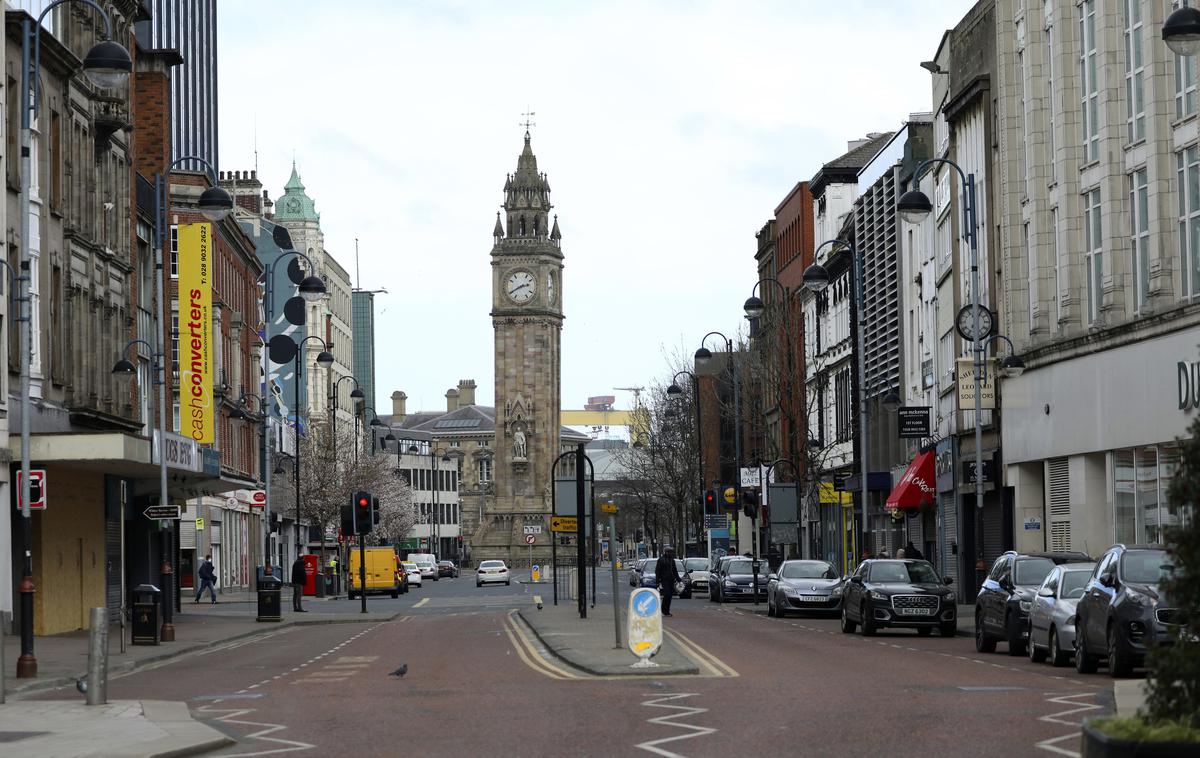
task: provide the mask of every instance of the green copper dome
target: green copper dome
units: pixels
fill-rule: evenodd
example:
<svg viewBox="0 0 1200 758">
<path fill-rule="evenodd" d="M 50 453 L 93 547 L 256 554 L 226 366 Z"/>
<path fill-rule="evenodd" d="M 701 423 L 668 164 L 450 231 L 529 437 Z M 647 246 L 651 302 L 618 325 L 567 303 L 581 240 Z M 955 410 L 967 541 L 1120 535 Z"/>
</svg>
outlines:
<svg viewBox="0 0 1200 758">
<path fill-rule="evenodd" d="M 292 173 L 284 189 L 284 195 L 275 201 L 275 211 L 273 219 L 278 222 L 297 221 L 308 221 L 319 222 L 320 218 L 315 209 L 315 202 L 305 193 L 305 188 L 300 179 L 294 162 L 293 161 Z"/>
</svg>

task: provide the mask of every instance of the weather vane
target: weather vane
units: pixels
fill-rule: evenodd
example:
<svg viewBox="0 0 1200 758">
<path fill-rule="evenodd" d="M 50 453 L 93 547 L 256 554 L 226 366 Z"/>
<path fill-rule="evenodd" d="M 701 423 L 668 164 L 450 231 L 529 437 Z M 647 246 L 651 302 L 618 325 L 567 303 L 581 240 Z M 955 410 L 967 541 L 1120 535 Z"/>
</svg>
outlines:
<svg viewBox="0 0 1200 758">
<path fill-rule="evenodd" d="M 530 127 L 535 126 L 537 124 L 530 119 L 537 114 L 531 110 L 527 110 L 527 112 L 520 114 L 525 118 L 524 122 L 518 124 L 525 127 L 526 132 L 529 132 Z"/>
</svg>

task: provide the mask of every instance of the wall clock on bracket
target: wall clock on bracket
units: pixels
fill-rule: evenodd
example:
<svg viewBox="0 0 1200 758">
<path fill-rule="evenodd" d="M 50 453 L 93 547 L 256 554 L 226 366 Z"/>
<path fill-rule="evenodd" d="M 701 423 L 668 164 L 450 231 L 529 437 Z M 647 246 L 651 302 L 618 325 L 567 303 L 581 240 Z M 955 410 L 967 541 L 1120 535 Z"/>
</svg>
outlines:
<svg viewBox="0 0 1200 758">
<path fill-rule="evenodd" d="M 964 340 L 973 341 L 977 338 L 981 340 L 987 339 L 992 333 L 994 326 L 994 318 L 992 312 L 985 306 L 981 304 L 979 308 L 979 335 L 975 335 L 975 327 L 974 310 L 972 305 L 963 306 L 959 311 L 955 320 L 956 329 Z"/>
<path fill-rule="evenodd" d="M 532 273 L 522 270 L 517 270 L 508 274 L 504 283 L 504 291 L 510 300 L 518 304 L 525 304 L 531 301 L 536 293 L 536 282 Z"/>
</svg>

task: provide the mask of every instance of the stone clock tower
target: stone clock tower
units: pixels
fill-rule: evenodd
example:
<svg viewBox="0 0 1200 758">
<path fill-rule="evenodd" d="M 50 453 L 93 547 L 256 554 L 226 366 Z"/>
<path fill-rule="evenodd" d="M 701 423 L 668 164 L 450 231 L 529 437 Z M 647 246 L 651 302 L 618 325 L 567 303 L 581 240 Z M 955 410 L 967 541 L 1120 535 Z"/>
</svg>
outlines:
<svg viewBox="0 0 1200 758">
<path fill-rule="evenodd" d="M 497 214 L 491 258 L 493 286 L 491 316 L 494 329 L 495 402 L 495 437 L 492 498 L 485 504 L 483 520 L 473 542 L 475 559 L 500 558 L 523 566 L 529 555 L 521 527 L 530 524 L 542 524 L 533 549 L 535 563 L 549 561 L 552 465 L 560 450 L 560 338 L 563 319 L 561 278 L 563 262 L 557 218 L 551 219 L 550 187 L 545 174 L 539 173 L 527 130 L 515 173 L 506 177 L 503 219 Z"/>
</svg>

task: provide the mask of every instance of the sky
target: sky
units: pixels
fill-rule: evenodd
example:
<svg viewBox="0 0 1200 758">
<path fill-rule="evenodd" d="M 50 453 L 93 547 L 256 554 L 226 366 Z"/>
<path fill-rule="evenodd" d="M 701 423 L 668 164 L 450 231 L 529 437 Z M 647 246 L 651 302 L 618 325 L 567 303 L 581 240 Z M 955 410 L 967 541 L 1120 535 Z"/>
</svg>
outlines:
<svg viewBox="0 0 1200 758">
<path fill-rule="evenodd" d="M 406 392 L 409 411 L 445 408 L 445 392 L 461 379 L 476 379 L 480 405 L 494 402 L 490 250 L 506 174 L 515 171 L 530 110 L 533 151 L 549 180 L 564 251 L 561 391 L 564 409 L 581 409 L 591 395 L 616 395 L 618 408 L 632 407 L 631 392 L 613 390 L 669 381 L 671 360 L 694 352 L 707 331 L 734 336 L 744 324 L 742 305 L 756 282 L 756 235 L 788 192 L 868 132 L 895 130 L 913 113 L 931 111 L 931 75 L 918 64 L 933 57 L 943 34 L 972 7 L 967 0 L 604 1 L 362 0 L 347 4 L 313 0 L 223 0 L 219 5 L 219 169 L 227 171 L 254 169 L 273 199 L 280 196 L 294 161 L 320 215 L 327 248 L 353 276 L 358 239 L 358 286 L 388 291 L 376 296 L 376 409 L 390 413 L 392 391 Z"/>
</svg>

